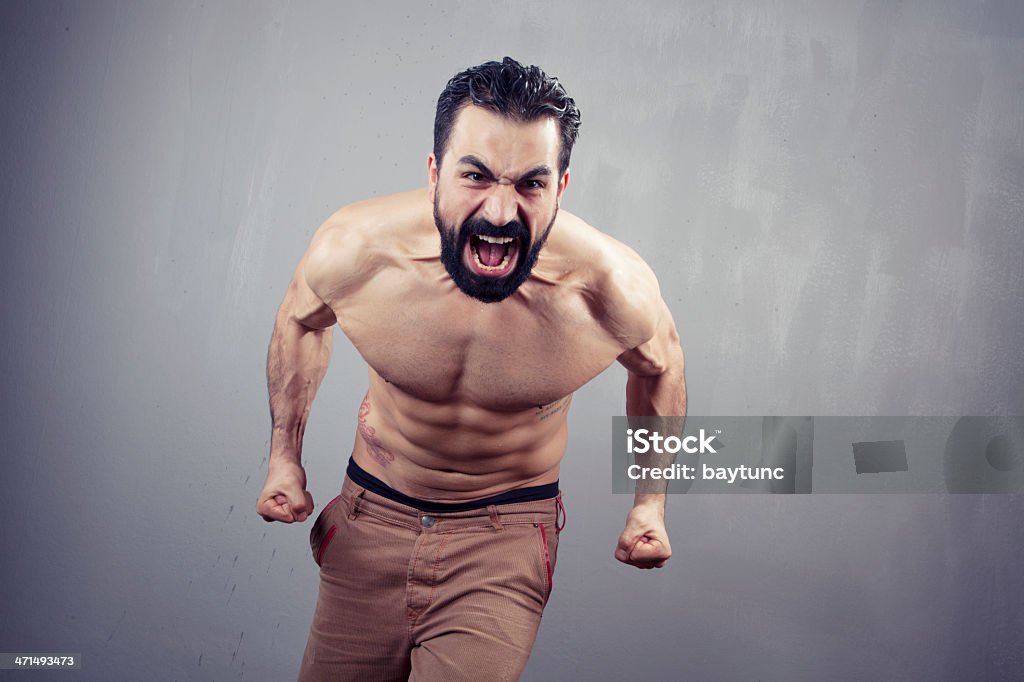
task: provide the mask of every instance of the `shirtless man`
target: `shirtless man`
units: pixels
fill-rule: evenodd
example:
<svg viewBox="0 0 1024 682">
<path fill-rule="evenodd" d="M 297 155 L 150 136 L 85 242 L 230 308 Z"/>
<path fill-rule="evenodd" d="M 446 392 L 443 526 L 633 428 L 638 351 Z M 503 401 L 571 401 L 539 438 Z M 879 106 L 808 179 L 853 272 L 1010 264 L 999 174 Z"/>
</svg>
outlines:
<svg viewBox="0 0 1024 682">
<path fill-rule="evenodd" d="M 341 494 L 321 511 L 310 536 L 314 557 L 321 568 L 320 595 L 300 675 L 301 680 L 517 680 L 526 662 L 550 591 L 563 509 L 558 492 L 559 465 L 567 446 L 567 412 L 574 392 L 617 360 L 627 368 L 626 411 L 629 415 L 684 415 L 686 403 L 682 353 L 673 321 L 650 268 L 630 249 L 558 207 L 569 180 L 569 158 L 579 124 L 579 112 L 558 81 L 508 58 L 466 70 L 452 79 L 439 99 L 427 188 L 357 203 L 339 210 L 320 227 L 299 264 L 278 313 L 269 351 L 268 378 L 273 426 L 268 478 L 256 506 L 262 518 L 288 523 L 307 520 L 314 508 L 301 461 L 302 438 L 310 407 L 330 358 L 333 325 L 338 325 L 368 363 L 368 389 L 357 418 L 355 443 Z M 662 567 L 672 554 L 664 523 L 664 494 L 638 493 L 614 552 L 617 560 L 642 568 Z"/>
</svg>

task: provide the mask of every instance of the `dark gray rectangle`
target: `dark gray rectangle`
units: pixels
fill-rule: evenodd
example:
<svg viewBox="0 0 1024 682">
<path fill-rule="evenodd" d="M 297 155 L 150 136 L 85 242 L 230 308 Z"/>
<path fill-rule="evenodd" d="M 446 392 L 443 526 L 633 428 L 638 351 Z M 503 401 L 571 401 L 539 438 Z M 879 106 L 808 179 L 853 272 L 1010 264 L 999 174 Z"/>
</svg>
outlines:
<svg viewBox="0 0 1024 682">
<path fill-rule="evenodd" d="M 889 441 L 857 442 L 852 444 L 857 474 L 908 471 L 908 465 L 904 440 Z"/>
</svg>

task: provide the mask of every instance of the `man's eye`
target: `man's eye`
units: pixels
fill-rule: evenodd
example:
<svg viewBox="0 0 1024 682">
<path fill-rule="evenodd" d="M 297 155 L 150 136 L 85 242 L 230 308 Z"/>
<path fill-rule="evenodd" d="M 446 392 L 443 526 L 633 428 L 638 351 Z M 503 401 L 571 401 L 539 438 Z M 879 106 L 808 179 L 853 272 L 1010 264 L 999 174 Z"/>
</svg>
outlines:
<svg viewBox="0 0 1024 682">
<path fill-rule="evenodd" d="M 480 173 L 474 172 L 471 172 L 464 174 L 464 177 L 469 180 L 475 182 L 481 182 L 485 180 L 485 177 Z"/>
<path fill-rule="evenodd" d="M 544 188 L 543 182 L 536 180 L 529 180 L 521 184 L 525 189 L 532 190 L 539 190 Z"/>
</svg>

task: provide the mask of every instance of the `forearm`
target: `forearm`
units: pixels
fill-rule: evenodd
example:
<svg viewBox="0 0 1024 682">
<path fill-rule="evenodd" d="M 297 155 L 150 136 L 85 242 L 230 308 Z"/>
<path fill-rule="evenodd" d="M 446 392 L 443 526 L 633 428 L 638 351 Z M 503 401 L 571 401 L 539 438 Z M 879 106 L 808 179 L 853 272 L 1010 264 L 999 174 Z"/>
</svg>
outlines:
<svg viewBox="0 0 1024 682">
<path fill-rule="evenodd" d="M 630 373 L 626 389 L 627 396 L 626 411 L 631 427 L 635 429 L 644 428 L 658 432 L 664 436 L 682 436 L 686 410 L 686 391 L 682 367 L 667 370 L 659 374 L 647 376 Z M 633 506 L 652 506 L 663 512 L 668 481 L 664 479 L 642 479 L 637 482 Z M 643 459 L 643 466 L 662 469 L 671 466 L 676 458 L 674 453 L 652 451 L 642 455 L 636 455 L 639 464 Z"/>
<path fill-rule="evenodd" d="M 313 400 L 326 371 L 332 349 L 332 328 L 312 329 L 301 324 L 291 316 L 287 302 L 279 310 L 268 352 L 267 375 L 272 426 L 270 457 L 270 466 L 289 461 L 300 465 L 303 436 Z"/>
<path fill-rule="evenodd" d="M 626 416 L 686 417 L 687 402 L 685 382 L 682 367 L 667 369 L 661 373 L 645 376 L 630 372 L 626 388 Z M 679 420 L 680 431 L 683 421 Z"/>
</svg>

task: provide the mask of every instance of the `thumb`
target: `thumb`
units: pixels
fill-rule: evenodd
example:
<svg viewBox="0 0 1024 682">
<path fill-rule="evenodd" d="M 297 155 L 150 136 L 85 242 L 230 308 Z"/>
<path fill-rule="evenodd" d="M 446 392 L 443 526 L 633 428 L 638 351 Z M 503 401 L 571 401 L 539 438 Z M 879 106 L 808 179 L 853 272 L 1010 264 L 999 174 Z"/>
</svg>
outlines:
<svg viewBox="0 0 1024 682">
<path fill-rule="evenodd" d="M 633 547 L 631 554 L 633 558 L 641 559 L 648 555 L 654 554 L 660 551 L 660 542 L 653 538 L 642 536 Z"/>
<path fill-rule="evenodd" d="M 312 496 L 308 491 L 302 489 L 300 497 L 294 494 L 289 496 L 289 500 L 292 512 L 296 521 L 302 522 L 306 520 L 313 511 L 315 507 Z"/>
<path fill-rule="evenodd" d="M 296 521 L 300 522 L 306 520 L 314 508 L 313 500 L 311 494 L 305 490 L 290 487 L 282 490 L 275 495 L 274 500 L 283 511 L 290 521 Z"/>
</svg>

